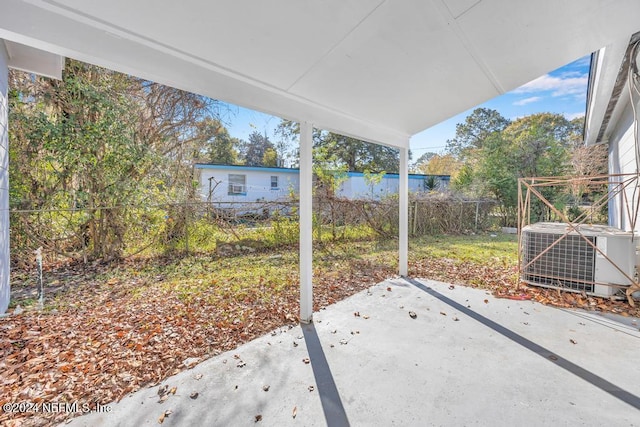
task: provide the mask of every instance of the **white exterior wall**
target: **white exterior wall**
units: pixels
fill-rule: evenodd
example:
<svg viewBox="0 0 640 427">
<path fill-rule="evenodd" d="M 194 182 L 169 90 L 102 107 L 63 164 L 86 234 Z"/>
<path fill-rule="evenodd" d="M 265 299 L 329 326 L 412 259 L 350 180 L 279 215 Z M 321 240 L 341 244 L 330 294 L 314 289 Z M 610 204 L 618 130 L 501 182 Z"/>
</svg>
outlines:
<svg viewBox="0 0 640 427">
<path fill-rule="evenodd" d="M 636 173 L 636 159 L 633 126 L 633 113 L 630 103 L 627 102 L 623 112 L 614 127 L 611 133 L 609 143 L 609 174 L 615 174 Z M 609 225 L 627 231 L 631 231 L 631 221 L 626 212 L 630 212 L 633 206 L 634 186 L 629 186 L 625 191 L 625 196 L 621 193 L 609 202 Z M 636 224 L 636 231 L 639 231 L 640 224 Z"/>
<path fill-rule="evenodd" d="M 362 198 L 375 199 L 379 199 L 392 194 L 398 194 L 399 182 L 398 175 L 386 175 L 376 184 L 368 183 L 363 174 L 350 174 L 348 179 L 344 181 L 336 192 L 338 196 L 342 197 L 358 199 Z M 409 176 L 409 192 L 424 191 L 424 177 L 419 177 Z"/>
<path fill-rule="evenodd" d="M 8 88 L 8 55 L 5 49 L 4 43 L 0 39 L 0 315 L 7 310 L 10 299 L 10 288 L 9 239 L 9 173 L 8 168 L 9 164 L 8 141 L 8 100 L 7 96 Z"/>
<path fill-rule="evenodd" d="M 363 174 L 357 173 L 350 173 L 348 179 L 343 182 L 337 191 L 337 196 L 355 199 L 362 198 L 375 199 L 379 199 L 392 194 L 398 194 L 399 182 L 399 177 L 395 174 L 388 174 L 383 177 L 378 184 L 371 185 L 365 178 Z M 409 192 L 416 192 L 425 191 L 424 184 L 424 176 L 409 175 L 408 183 L 409 188 Z M 439 190 L 443 191 L 448 188 L 448 182 L 438 177 Z"/>
<path fill-rule="evenodd" d="M 212 186 L 216 188 L 212 190 L 212 203 L 243 203 L 261 201 L 287 201 L 291 193 L 299 194 L 299 171 L 294 169 L 250 167 L 227 167 L 215 165 L 199 165 L 195 167 L 199 174 L 200 192 L 202 200 L 209 200 L 209 178 L 213 177 Z M 383 177 L 378 184 L 373 185 L 369 184 L 362 173 L 351 172 L 345 180 L 336 191 L 337 196 L 352 199 L 366 198 L 371 199 L 379 199 L 392 194 L 398 194 L 399 179 L 397 174 L 388 174 Z M 246 175 L 246 195 L 230 195 L 228 191 L 229 183 L 229 174 Z M 409 192 L 415 192 L 424 191 L 424 176 L 409 175 Z M 278 176 L 278 190 L 271 189 L 271 176 Z M 446 179 L 439 178 L 440 189 L 445 190 L 449 187 Z M 216 186 L 215 181 L 221 182 Z"/>
<path fill-rule="evenodd" d="M 264 170 L 256 170 L 262 168 L 207 168 L 206 166 L 202 169 L 198 168 L 200 175 L 200 193 L 203 200 L 209 200 L 209 178 L 213 177 L 212 184 L 215 188 L 212 192 L 211 202 L 226 202 L 243 203 L 261 201 L 286 201 L 292 190 L 297 194 L 299 190 L 299 176 L 298 171 L 277 170 L 268 168 Z M 229 174 L 240 175 L 245 175 L 246 192 L 242 195 L 229 195 Z M 271 176 L 278 176 L 278 190 L 271 188 Z"/>
</svg>

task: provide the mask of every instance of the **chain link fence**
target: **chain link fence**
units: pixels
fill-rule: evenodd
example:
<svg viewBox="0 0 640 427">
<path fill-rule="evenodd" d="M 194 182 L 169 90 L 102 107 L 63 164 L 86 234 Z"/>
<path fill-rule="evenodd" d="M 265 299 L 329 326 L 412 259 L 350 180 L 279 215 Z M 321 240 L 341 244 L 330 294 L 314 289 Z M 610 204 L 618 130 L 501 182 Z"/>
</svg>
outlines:
<svg viewBox="0 0 640 427">
<path fill-rule="evenodd" d="M 103 261 L 142 253 L 151 254 L 163 254 L 175 252 L 232 252 L 236 247 L 253 249 L 295 245 L 298 241 L 298 202 L 294 200 L 280 201 L 234 202 L 199 202 L 90 208 L 23 210 L 11 210 L 11 255 L 13 264 L 32 263 L 34 251 L 41 247 L 43 255 L 50 261 L 65 259 L 84 262 L 98 259 Z M 361 239 L 395 239 L 398 232 L 398 201 L 396 196 L 383 200 L 355 200 L 332 197 L 315 197 L 314 202 L 314 237 L 316 241 L 345 241 Z M 493 225 L 495 202 L 487 200 L 464 200 L 449 195 L 435 194 L 418 196 L 411 195 L 409 209 L 409 231 L 412 236 L 449 233 L 455 234 L 488 229 Z"/>
</svg>

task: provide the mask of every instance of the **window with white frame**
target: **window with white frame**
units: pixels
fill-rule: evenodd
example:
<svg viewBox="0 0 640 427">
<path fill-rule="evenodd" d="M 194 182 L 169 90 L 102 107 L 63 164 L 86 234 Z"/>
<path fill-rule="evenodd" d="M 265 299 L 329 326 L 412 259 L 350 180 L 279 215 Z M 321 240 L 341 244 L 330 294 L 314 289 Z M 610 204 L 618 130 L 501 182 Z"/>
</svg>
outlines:
<svg viewBox="0 0 640 427">
<path fill-rule="evenodd" d="M 278 181 L 278 176 L 271 176 L 271 184 L 270 188 L 273 190 L 277 190 L 279 188 Z"/>
<path fill-rule="evenodd" d="M 228 179 L 229 184 L 228 193 L 230 195 L 246 195 L 246 175 L 234 174 L 229 174 Z"/>
</svg>

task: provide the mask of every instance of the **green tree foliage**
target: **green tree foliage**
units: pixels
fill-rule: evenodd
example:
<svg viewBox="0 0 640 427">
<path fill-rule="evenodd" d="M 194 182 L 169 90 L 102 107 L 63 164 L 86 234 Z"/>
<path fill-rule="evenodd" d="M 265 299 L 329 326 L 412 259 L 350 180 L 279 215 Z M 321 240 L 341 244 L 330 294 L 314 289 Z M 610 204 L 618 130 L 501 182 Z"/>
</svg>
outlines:
<svg viewBox="0 0 640 427">
<path fill-rule="evenodd" d="M 397 173 L 399 169 L 399 151 L 395 148 L 367 142 L 330 132 L 314 129 L 313 134 L 313 141 L 314 159 L 322 164 L 322 168 L 338 170 L 345 169 L 349 171 L 364 172 L 378 172 Z M 278 132 L 284 139 L 295 140 L 299 134 L 299 123 L 283 120 L 278 127 Z"/>
<path fill-rule="evenodd" d="M 434 156 L 438 155 L 437 153 L 433 152 L 426 152 L 420 156 L 415 162 L 413 166 L 416 170 L 420 168 L 423 165 L 427 164 Z"/>
<path fill-rule="evenodd" d="M 328 132 L 324 136 L 321 140 L 314 144 L 314 149 L 316 153 L 325 152 L 332 153 L 336 167 L 343 165 L 350 171 L 365 172 L 365 171 L 376 172 L 384 171 L 390 173 L 397 173 L 399 169 L 399 151 L 394 148 L 366 142 L 349 137 Z"/>
<path fill-rule="evenodd" d="M 476 190 L 474 185 L 475 181 L 474 176 L 474 169 L 470 163 L 464 163 L 460 168 L 455 176 L 452 177 L 451 182 L 451 188 L 460 193 L 464 194 L 468 196 L 478 195 L 480 192 Z"/>
<path fill-rule="evenodd" d="M 436 191 L 438 188 L 439 184 L 438 180 L 436 176 L 431 175 L 426 177 L 425 178 L 423 184 L 425 191 L 430 192 Z"/>
<path fill-rule="evenodd" d="M 517 213 L 517 182 L 519 175 L 517 161 L 517 155 L 511 151 L 511 141 L 505 139 L 501 133 L 492 133 L 483 143 L 482 149 L 478 153 L 478 161 L 476 170 L 472 172 L 474 186 L 481 195 L 490 195 L 498 201 L 503 221 L 503 225 L 508 226 L 514 225 Z"/>
<path fill-rule="evenodd" d="M 249 166 L 266 166 L 264 163 L 265 159 L 269 162 L 273 163 L 273 154 L 267 154 L 268 151 L 275 153 L 275 147 L 268 137 L 254 130 L 249 136 L 249 140 L 242 145 L 241 150 L 241 156 L 245 164 Z M 277 153 L 276 155 L 276 163 L 277 161 Z"/>
<path fill-rule="evenodd" d="M 574 130 L 569 121 L 563 115 L 548 113 L 541 113 L 524 117 L 515 121 L 506 128 L 503 133 L 506 140 L 510 141 L 510 145 L 520 164 L 518 170 L 519 177 L 554 176 L 565 175 L 568 171 L 568 165 L 570 144 Z"/>
<path fill-rule="evenodd" d="M 212 102 L 208 99 L 68 59 L 61 81 L 37 77 L 21 72 L 11 72 L 10 81 L 11 207 L 23 209 L 83 209 L 66 218 L 65 226 L 73 225 L 73 229 L 64 230 L 69 239 L 66 249 L 74 251 L 81 245 L 88 250 L 90 257 L 108 259 L 119 256 L 127 243 L 125 237 L 132 226 L 129 216 L 133 206 L 178 198 L 183 200 L 193 194 L 189 162 L 200 151 L 198 122 L 211 115 Z M 22 224 L 12 224 L 26 234 L 30 232 L 42 240 L 45 229 L 35 230 L 31 219 L 25 219 Z M 53 228 L 60 226 L 56 220 L 44 225 Z"/>
<path fill-rule="evenodd" d="M 492 134 L 501 132 L 509 125 L 510 121 L 502 116 L 498 111 L 485 108 L 477 108 L 466 118 L 464 123 L 460 123 L 456 125 L 456 134 L 453 139 L 447 141 L 447 151 L 455 157 L 464 160 L 470 158 L 475 150 L 482 148 L 484 141 Z"/>
<path fill-rule="evenodd" d="M 561 176 L 569 173 L 572 143 L 577 137 L 577 128 L 561 115 L 548 113 L 541 113 L 518 119 L 499 132 L 489 132 L 473 153 L 473 161 L 468 162 L 454 182 L 454 188 L 484 196 L 490 195 L 500 203 L 504 225 L 514 225 L 517 213 L 517 183 L 519 178 L 542 176 Z M 545 188 L 543 195 L 560 206 L 566 202 L 558 189 Z M 536 220 L 548 219 L 549 211 L 541 205 L 534 207 L 533 214 Z"/>
<path fill-rule="evenodd" d="M 205 152 L 207 162 L 215 164 L 228 164 L 232 165 L 238 163 L 238 156 L 237 147 L 241 146 L 241 141 L 237 138 L 231 137 L 227 129 L 218 119 L 207 117 L 198 124 L 198 131 L 199 137 L 202 141 L 203 148 Z"/>
<path fill-rule="evenodd" d="M 279 166 L 278 163 L 278 158 L 279 160 L 278 154 L 274 148 L 267 148 L 264 153 L 263 155 L 262 162 L 262 166 L 269 167 L 275 167 Z"/>
<path fill-rule="evenodd" d="M 417 169 L 418 173 L 433 175 L 447 175 L 456 176 L 456 175 L 463 164 L 451 154 L 438 155 L 440 154 L 435 154 L 426 162 L 418 165 Z"/>
</svg>

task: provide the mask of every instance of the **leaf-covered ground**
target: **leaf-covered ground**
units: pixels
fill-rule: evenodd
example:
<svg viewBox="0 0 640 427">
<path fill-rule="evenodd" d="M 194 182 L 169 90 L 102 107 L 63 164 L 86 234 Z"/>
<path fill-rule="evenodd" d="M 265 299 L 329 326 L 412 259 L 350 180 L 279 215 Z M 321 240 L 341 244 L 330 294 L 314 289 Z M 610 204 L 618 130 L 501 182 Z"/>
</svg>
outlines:
<svg viewBox="0 0 640 427">
<path fill-rule="evenodd" d="M 136 258 L 109 265 L 61 265 L 46 269 L 45 278 L 49 294 L 44 310 L 37 310 L 33 300 L 33 272 L 13 272 L 14 304 L 27 306 L 23 313 L 0 319 L 0 402 L 62 402 L 95 405 L 104 405 L 140 388 L 157 383 L 197 362 L 225 351 L 283 325 L 297 323 L 299 292 L 297 269 L 297 249 L 230 257 L 199 255 L 180 258 Z M 516 286 L 517 276 L 513 254 L 515 244 L 512 238 L 494 240 L 483 236 L 413 242 L 410 275 L 465 285 L 489 288 L 502 297 L 527 297 L 556 305 L 617 312 L 623 315 L 640 316 L 640 310 L 631 310 L 628 304 L 534 288 Z M 316 251 L 314 261 L 314 309 L 318 310 L 396 274 L 395 245 L 365 242 L 326 246 Z M 0 411 L 0 424 L 46 425 L 76 415 L 63 412 L 56 414 L 10 414 Z"/>
</svg>

